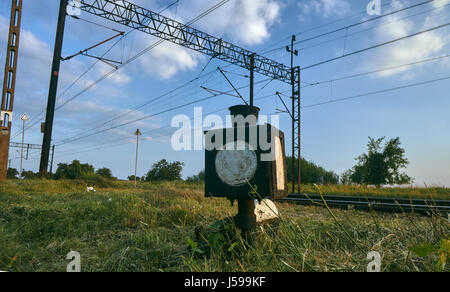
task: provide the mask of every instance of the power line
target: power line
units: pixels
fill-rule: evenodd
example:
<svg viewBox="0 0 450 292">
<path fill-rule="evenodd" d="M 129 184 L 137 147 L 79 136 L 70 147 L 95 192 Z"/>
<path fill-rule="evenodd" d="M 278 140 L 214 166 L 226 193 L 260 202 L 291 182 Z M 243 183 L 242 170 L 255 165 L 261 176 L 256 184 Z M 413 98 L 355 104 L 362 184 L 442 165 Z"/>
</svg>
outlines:
<svg viewBox="0 0 450 292">
<path fill-rule="evenodd" d="M 410 84 L 408 85 L 391 88 L 386 89 L 357 95 L 338 99 L 334 99 L 334 100 L 305 106 L 301 107 L 304 109 L 311 108 L 328 104 L 340 102 L 353 99 L 384 93 L 392 91 L 394 91 L 407 88 L 415 87 L 428 84 L 446 80 L 450 79 L 450 75 L 446 77 L 441 78 Z"/>
<path fill-rule="evenodd" d="M 68 103 L 72 101 L 92 88 L 102 81 L 106 79 L 123 67 L 128 64 L 132 62 L 146 53 L 164 42 L 164 40 L 160 40 L 143 50 L 139 53 L 125 62 L 120 66 L 117 69 L 115 68 L 104 75 L 96 81 L 88 86 L 78 93 L 57 107 L 56 110 L 60 109 L 62 107 Z M 230 1 L 231 0 L 223 0 L 211 7 L 192 20 L 186 25 L 192 24 L 203 18 L 214 11 Z M 111 119 L 114 120 L 115 118 Z"/>
<path fill-rule="evenodd" d="M 365 15 L 367 14 L 367 10 L 365 8 L 364 10 L 358 13 L 347 16 L 330 22 L 301 31 L 294 34 L 294 35 L 298 36 L 327 26 L 349 19 L 362 14 Z M 280 43 L 283 43 L 291 39 L 292 35 L 288 36 L 290 37 L 286 37 L 276 42 L 270 46 L 267 47 L 267 49 L 271 48 Z M 383 7 L 390 5 L 391 3 L 395 1 L 396 0 L 394 0 L 390 3 L 383 3 L 382 6 Z M 266 51 L 268 52 L 275 51 L 271 49 L 270 51 Z"/>
<path fill-rule="evenodd" d="M 359 77 L 366 75 L 388 71 L 398 69 L 404 67 L 415 65 L 428 62 L 435 61 L 445 58 L 449 57 L 450 55 L 445 55 L 422 60 L 405 64 L 398 65 L 380 69 L 370 71 L 351 75 L 332 79 L 330 80 L 322 81 L 306 85 L 302 88 L 313 86 L 320 85 L 320 84 L 333 82 Z M 109 128 L 104 131 L 101 131 L 100 133 L 113 129 L 120 127 L 145 119 L 152 117 L 152 115 L 139 119 L 130 122 Z M 263 88 L 264 88 L 270 83 L 271 79 L 267 79 L 258 82 L 257 84 L 269 81 Z M 69 143 L 70 143 L 77 137 L 76 136 L 63 141 Z M 170 93 L 167 93 L 157 98 L 158 99 L 162 97 L 166 96 Z M 188 82 L 189 83 L 195 81 L 198 77 Z M 245 86 L 238 89 L 243 89 L 249 86 Z M 95 135 L 100 134 L 96 131 Z M 90 135 L 84 135 L 84 136 L 90 137 Z M 180 88 L 184 86 L 178 87 Z"/>
<path fill-rule="evenodd" d="M 428 0 L 423 2 L 413 5 L 397 10 L 390 12 L 386 14 L 382 15 L 372 18 L 356 23 L 337 29 L 324 33 L 314 36 L 295 42 L 295 44 L 298 44 L 313 40 L 327 35 L 333 34 L 337 32 L 344 31 L 357 26 L 373 21 L 401 12 L 427 4 L 435 1 L 437 0 Z M 267 53 L 273 51 L 284 49 L 285 49 L 285 46 L 284 46 L 265 52 Z"/>
<path fill-rule="evenodd" d="M 116 69 L 114 69 L 107 73 L 95 82 L 84 89 L 61 105 L 56 108 L 57 110 L 69 102 L 73 100 L 95 86 L 100 82 L 107 78 L 124 66 L 130 63 L 146 53 L 154 48 L 164 42 L 164 40 L 159 40 L 133 57 L 126 61 L 126 62 Z M 119 115 L 118 117 L 115 117 L 99 126 L 102 126 L 114 120 L 137 110 L 157 100 L 162 98 L 187 85 L 199 79 L 200 78 L 195 78 L 176 89 L 153 100 L 145 103 L 135 109 Z M 224 5 L 231 0 L 223 0 L 211 7 L 187 23 L 187 25 L 191 25 Z"/>
<path fill-rule="evenodd" d="M 363 76 L 372 74 L 377 73 L 393 70 L 401 68 L 420 64 L 439 60 L 450 57 L 450 53 L 446 55 L 440 56 L 426 59 L 409 63 L 405 64 L 398 65 L 370 71 L 365 72 L 346 76 L 332 79 L 318 82 L 303 86 L 302 88 L 304 88 L 318 85 L 326 83 L 334 82 L 349 79 Z"/>
<path fill-rule="evenodd" d="M 418 15 L 422 15 L 426 13 L 440 9 L 444 7 L 450 6 L 450 3 L 444 5 L 427 10 L 401 18 L 379 25 L 374 26 L 370 28 L 362 30 L 349 34 L 328 40 L 308 46 L 299 49 L 299 51 L 303 51 L 316 47 L 345 38 L 365 32 L 372 30 L 379 27 L 389 25 L 396 22 L 406 19 L 418 16 Z"/>
<path fill-rule="evenodd" d="M 56 108 L 58 109 L 79 96 L 83 94 L 88 90 L 111 75 L 116 71 L 112 69 L 112 71 L 108 73 L 96 82 L 90 86 L 61 105 Z M 188 25 L 193 23 L 197 21 L 214 10 L 228 2 L 229 0 L 227 1 L 223 1 L 217 4 L 189 22 Z M 163 42 L 161 39 L 160 41 L 146 49 L 132 58 L 123 65 L 125 65 L 131 62 Z M 431 2 L 435 0 L 429 0 L 431 1 L 424 2 L 405 9 L 407 9 L 421 5 L 425 3 Z M 120 114 L 119 118 L 132 112 L 136 110 L 136 109 L 123 114 Z M 113 120 L 117 119 L 117 117 L 113 117 L 110 121 L 106 122 L 106 124 L 112 121 Z M 381 16 L 383 17 L 400 11 L 395 11 L 397 12 L 392 12 L 386 15 Z M 174 2 L 169 7 L 177 3 L 178 1 Z M 375 19 L 370 19 L 372 20 L 367 20 L 370 21 Z M 375 18 L 376 19 L 380 17 Z"/>
<path fill-rule="evenodd" d="M 425 85 L 450 79 L 450 75 L 446 77 L 441 78 L 420 82 L 419 82 L 402 86 L 391 88 L 386 89 L 348 97 L 337 99 L 330 101 L 319 103 L 301 107 L 304 109 L 316 107 L 328 104 L 340 102 L 358 98 L 394 91 L 414 87 Z M 94 149 L 72 153 L 73 154 L 88 152 L 95 150 L 97 150 L 116 147 L 128 144 L 132 142 L 128 143 L 122 143 L 117 145 L 113 145 L 109 147 L 99 148 L 101 145 L 92 147 Z M 165 137 L 172 134 L 166 134 L 161 136 L 153 137 L 153 139 Z M 116 142 L 118 141 L 116 139 L 115 141 L 109 142 L 102 144 L 105 145 Z M 270 95 L 263 98 L 272 97 L 274 95 Z M 215 112 L 219 112 L 225 109 L 221 109 L 221 110 Z M 161 128 L 157 130 L 164 129 Z M 125 138 L 128 139 L 130 138 Z"/>
<path fill-rule="evenodd" d="M 446 23 L 446 24 L 441 25 L 425 30 L 396 39 L 382 43 L 363 49 L 359 50 L 330 59 L 314 64 L 304 67 L 300 70 L 305 70 L 321 65 L 337 60 L 357 54 L 370 50 L 383 46 L 390 44 L 409 38 L 422 34 L 436 30 L 442 28 L 447 27 L 450 23 Z"/>
<path fill-rule="evenodd" d="M 86 70 L 76 79 L 57 97 L 57 102 L 63 96 L 80 80 L 100 62 L 98 59 Z M 137 28 L 134 28 L 126 33 L 105 52 L 101 57 L 102 58 L 104 57 L 115 47 L 127 36 L 133 32 L 137 30 Z M 28 126 L 25 130 L 30 129 L 40 121 L 39 117 L 45 114 L 46 108 L 44 108 L 37 116 L 36 120 Z M 74 19 L 81 20 L 95 25 L 114 30 L 114 29 L 108 27 L 94 22 L 77 17 L 74 17 Z M 158 13 L 161 13 L 172 7 L 180 2 L 182 0 L 177 0 L 172 3 L 164 8 Z M 56 107 L 55 111 L 62 107 L 74 99 L 73 98 Z M 12 138 L 14 138 L 20 135 L 22 133 L 21 131 Z"/>
<path fill-rule="evenodd" d="M 96 135 L 118 128 L 138 122 L 144 120 L 160 115 L 166 113 L 191 105 L 214 98 L 215 97 L 222 95 L 223 94 L 213 94 L 213 95 L 205 97 L 204 98 L 187 103 L 161 111 L 155 114 L 150 114 L 140 118 L 130 121 L 117 125 L 101 130 L 98 131 L 94 133 L 83 135 L 79 137 L 73 138 L 59 144 L 56 146 L 59 146 L 70 143 Z M 268 81 L 270 79 L 265 79 L 258 82 L 255 82 L 255 84 L 263 83 Z M 249 87 L 249 85 L 238 88 L 241 89 Z M 231 92 L 233 91 L 228 91 Z"/>
<path fill-rule="evenodd" d="M 128 144 L 134 143 L 134 141 L 130 141 L 129 143 L 124 143 L 120 142 L 118 145 L 117 143 L 117 139 L 114 139 L 114 140 L 107 142 L 101 144 L 96 146 L 89 146 L 87 151 L 83 150 L 79 152 L 73 152 L 73 150 L 67 150 L 59 152 L 60 153 L 66 153 L 70 152 L 71 154 L 75 154 L 87 152 L 95 150 L 104 149 L 106 149 L 104 148 L 99 148 L 104 145 L 115 144 L 117 144 L 106 148 L 109 148 L 116 147 Z M 208 115 L 217 113 L 226 110 L 228 110 L 228 107 L 227 107 L 216 110 L 211 112 L 205 113 L 204 114 L 204 115 Z M 258 101 L 260 101 L 271 97 L 275 94 L 272 94 L 257 98 Z M 171 125 L 169 125 L 157 129 L 153 131 L 160 131 L 171 127 Z M 165 134 L 167 135 L 156 136 L 158 137 L 153 137 L 153 139 L 155 139 L 168 136 L 172 135 L 170 134 Z M 129 139 L 132 137 L 128 137 L 120 140 L 125 140 Z M 146 131 L 141 134 L 146 135 Z M 290 90 L 290 89 L 286 91 L 285 92 L 291 91 Z M 223 94 L 219 94 L 216 96 L 218 96 Z M 191 120 L 196 117 L 194 117 L 189 120 Z"/>
</svg>

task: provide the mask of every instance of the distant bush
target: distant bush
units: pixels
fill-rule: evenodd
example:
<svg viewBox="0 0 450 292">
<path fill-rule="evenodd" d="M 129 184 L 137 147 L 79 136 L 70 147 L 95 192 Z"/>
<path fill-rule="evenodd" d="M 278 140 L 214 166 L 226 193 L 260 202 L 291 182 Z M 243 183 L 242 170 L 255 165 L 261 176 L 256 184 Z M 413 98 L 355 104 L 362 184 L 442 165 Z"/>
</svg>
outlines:
<svg viewBox="0 0 450 292">
<path fill-rule="evenodd" d="M 174 181 L 181 180 L 181 174 L 184 164 L 184 163 L 177 161 L 178 162 L 169 163 L 164 159 L 153 165 L 153 167 L 147 174 L 144 180 L 150 182 L 161 181 Z"/>
<path fill-rule="evenodd" d="M 89 173 L 91 174 L 85 174 L 80 177 L 77 179 L 87 185 L 87 186 L 100 187 L 102 188 L 111 187 L 114 180 L 108 179 L 94 173 Z"/>
<path fill-rule="evenodd" d="M 54 178 L 54 179 L 58 180 L 63 179 L 78 179 L 86 175 L 95 174 L 95 170 L 93 166 L 88 164 L 81 164 L 79 160 L 75 160 L 70 164 L 60 163 L 55 173 Z"/>
<path fill-rule="evenodd" d="M 23 170 L 22 173 L 21 178 L 28 180 L 32 179 L 36 179 L 39 178 L 39 174 L 37 173 L 32 172 L 34 171 L 27 171 Z"/>
<path fill-rule="evenodd" d="M 190 183 L 203 182 L 205 181 L 205 171 L 203 170 L 197 175 L 195 175 L 186 179 L 186 182 Z"/>
<path fill-rule="evenodd" d="M 13 168 L 8 168 L 7 173 L 7 179 L 18 179 L 18 177 L 19 173 L 17 169 Z"/>
<path fill-rule="evenodd" d="M 332 171 L 328 171 L 312 162 L 302 159 L 301 162 L 301 184 L 339 184 L 339 176 Z M 286 162 L 288 182 L 292 180 L 292 166 L 291 168 L 292 157 L 286 157 Z M 295 161 L 295 176 L 298 177 L 298 158 Z"/>
<path fill-rule="evenodd" d="M 116 178 L 112 175 L 112 171 L 110 169 L 106 168 L 100 168 L 102 169 L 98 169 L 96 172 L 97 175 L 110 180 L 115 180 L 118 178 Z"/>
<path fill-rule="evenodd" d="M 64 163 L 58 164 L 58 167 L 53 177 L 56 180 L 76 180 L 83 184 L 91 186 L 102 187 L 109 187 L 112 185 L 113 181 L 117 180 L 112 174 L 111 170 L 106 168 L 101 168 L 95 172 L 94 166 L 87 164 L 81 164 L 79 160 L 75 160 L 70 164 L 66 164 Z"/>
<path fill-rule="evenodd" d="M 134 183 L 135 179 L 136 178 L 136 181 L 141 181 L 141 178 L 140 177 L 135 177 L 134 175 L 130 175 L 129 177 L 128 175 L 128 180 L 131 181 L 133 181 Z"/>
</svg>

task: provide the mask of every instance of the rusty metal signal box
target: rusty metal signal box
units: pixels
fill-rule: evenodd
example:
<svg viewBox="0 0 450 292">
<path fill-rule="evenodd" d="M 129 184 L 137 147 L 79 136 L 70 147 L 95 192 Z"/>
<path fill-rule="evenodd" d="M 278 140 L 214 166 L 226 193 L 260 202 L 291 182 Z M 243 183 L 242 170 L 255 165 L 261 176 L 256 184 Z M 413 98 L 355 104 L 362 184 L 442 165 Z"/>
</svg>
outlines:
<svg viewBox="0 0 450 292">
<path fill-rule="evenodd" d="M 261 199 L 250 195 L 252 189 L 256 187 L 258 195 L 263 198 L 278 199 L 288 195 L 284 134 L 275 127 L 269 124 L 257 125 L 257 119 L 259 108 L 241 105 L 230 108 L 233 124 L 233 128 L 205 131 L 206 148 L 205 155 L 205 197 L 220 197 L 227 198 L 233 202 L 237 200 L 239 204 L 239 213 L 252 214 L 251 205 L 254 199 Z M 247 222 L 245 229 L 251 229 L 256 223 L 252 221 L 249 227 Z"/>
</svg>

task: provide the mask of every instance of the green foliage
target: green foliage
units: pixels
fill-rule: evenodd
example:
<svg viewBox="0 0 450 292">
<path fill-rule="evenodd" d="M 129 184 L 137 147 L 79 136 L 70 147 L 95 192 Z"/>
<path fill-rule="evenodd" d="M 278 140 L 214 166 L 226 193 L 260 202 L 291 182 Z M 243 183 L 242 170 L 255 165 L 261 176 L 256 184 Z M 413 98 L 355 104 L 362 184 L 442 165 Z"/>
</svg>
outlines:
<svg viewBox="0 0 450 292">
<path fill-rule="evenodd" d="M 310 162 L 302 158 L 301 163 L 301 178 L 302 184 L 337 184 L 339 181 L 339 176 L 332 171 L 328 171 L 312 162 Z M 288 181 L 292 181 L 292 169 L 291 165 L 292 161 L 292 157 L 286 157 L 286 161 L 287 173 Z M 298 175 L 298 159 L 295 159 L 295 172 L 296 178 Z"/>
<path fill-rule="evenodd" d="M 438 246 L 442 238 L 447 238 L 442 250 L 448 250 L 448 222 L 445 218 L 420 216 L 412 214 L 374 214 L 377 224 L 369 212 L 353 210 L 331 209 L 343 228 L 341 228 L 326 208 L 300 206 L 281 203 L 277 205 L 284 222 L 265 222 L 253 235 L 253 244 L 243 243 L 243 236 L 230 221 L 217 219 L 232 218 L 238 209 L 232 209 L 226 200 L 205 198 L 201 187 L 180 181 L 151 183 L 141 182 L 136 189 L 128 182 L 110 181 L 107 188 L 96 187 L 97 192 L 87 194 L 85 181 L 78 180 L 10 180 L 0 184 L 0 270 L 15 272 L 46 272 L 65 271 L 69 261 L 64 258 L 69 251 L 76 250 L 82 254 L 82 272 L 243 272 L 284 272 L 295 271 L 362 272 L 367 270 L 367 253 L 362 253 L 356 246 L 353 240 L 364 249 L 378 251 L 382 256 L 382 271 L 391 272 L 435 271 L 443 253 L 433 253 L 426 257 L 408 256 L 411 247 L 427 242 Z M 203 227 L 202 236 L 196 236 L 197 227 Z M 447 264 L 442 271 L 449 272 L 450 268 Z M 388 191 L 377 188 L 377 192 Z M 338 186 L 350 188 L 359 186 Z M 345 230 L 351 235 L 351 240 Z"/>
<path fill-rule="evenodd" d="M 115 180 L 118 178 L 113 177 L 112 172 L 110 169 L 106 168 L 100 168 L 102 169 L 98 169 L 96 172 L 97 175 L 110 180 Z"/>
<path fill-rule="evenodd" d="M 22 178 L 25 179 L 29 180 L 31 179 L 35 179 L 39 178 L 39 174 L 37 173 L 32 172 L 34 171 L 27 171 L 23 170 L 22 173 Z"/>
<path fill-rule="evenodd" d="M 155 182 L 156 181 L 174 181 L 181 180 L 181 174 L 184 164 L 184 163 L 177 161 L 178 162 L 169 163 L 164 159 L 153 165 L 153 168 L 148 172 L 146 176 L 145 181 Z"/>
<path fill-rule="evenodd" d="M 74 160 L 71 164 L 67 164 L 63 163 L 58 164 L 58 167 L 54 176 L 55 180 L 66 179 L 79 179 L 86 175 L 90 175 L 95 174 L 95 171 L 93 166 L 88 164 L 81 164 L 79 160 Z"/>
<path fill-rule="evenodd" d="M 192 239 L 188 237 L 187 241 L 188 247 L 189 245 L 191 249 L 194 254 L 196 253 L 201 254 L 205 253 L 202 250 L 198 248 L 198 243 L 193 241 Z"/>
<path fill-rule="evenodd" d="M 400 169 L 404 168 L 410 163 L 405 156 L 405 150 L 400 147 L 401 143 L 399 137 L 390 140 L 382 147 L 382 143 L 385 139 L 385 137 L 376 140 L 373 138 L 369 137 L 368 149 L 368 153 L 362 155 L 357 158 L 358 164 L 354 166 L 352 170 L 347 171 L 343 176 L 343 182 L 346 183 L 352 182 L 358 184 L 374 185 L 378 187 L 382 185 L 392 185 L 396 184 L 401 185 L 412 183 L 413 179 L 404 173 L 400 173 Z"/>
<path fill-rule="evenodd" d="M 19 173 L 17 169 L 13 168 L 8 168 L 7 173 L 7 179 L 18 179 L 18 177 Z"/>
<path fill-rule="evenodd" d="M 128 180 L 131 181 L 133 181 L 134 183 L 135 179 L 136 178 L 136 182 L 137 180 L 138 182 L 142 180 L 141 179 L 140 177 L 136 177 L 134 176 L 136 175 L 130 175 L 132 176 L 128 176 Z"/>
<path fill-rule="evenodd" d="M 439 258 L 438 262 L 436 264 L 436 270 L 441 273 L 445 268 L 446 263 L 450 256 L 450 239 L 441 239 L 439 247 L 433 245 L 425 242 L 418 246 L 411 248 L 411 252 L 420 257 L 425 257 L 429 256 L 433 254 L 438 254 Z"/>
<path fill-rule="evenodd" d="M 203 182 L 205 181 L 205 171 L 203 170 L 201 171 L 200 171 L 198 175 L 195 175 L 191 177 L 187 178 L 186 182 L 190 183 L 194 183 Z"/>
</svg>

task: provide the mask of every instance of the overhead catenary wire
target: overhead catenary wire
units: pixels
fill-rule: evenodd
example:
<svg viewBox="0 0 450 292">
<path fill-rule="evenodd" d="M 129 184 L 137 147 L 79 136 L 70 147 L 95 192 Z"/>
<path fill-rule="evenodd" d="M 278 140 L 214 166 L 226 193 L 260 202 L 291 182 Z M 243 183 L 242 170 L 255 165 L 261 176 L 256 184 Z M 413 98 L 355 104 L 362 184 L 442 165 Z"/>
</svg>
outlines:
<svg viewBox="0 0 450 292">
<path fill-rule="evenodd" d="M 376 19 L 390 15 L 416 7 L 435 1 L 436 0 L 430 0 L 428 1 L 423 2 L 408 7 L 397 10 L 381 16 L 368 20 L 347 26 L 346 28 L 339 29 L 338 31 L 344 29 L 348 29 L 348 27 L 351 27 Z M 365 50 L 363 50 L 355 52 L 349 53 L 334 59 L 325 61 L 323 62 L 329 62 L 337 59 L 342 58 L 353 55 L 361 52 Z M 309 66 L 303 68 L 303 70 L 305 70 L 318 65 L 322 64 L 322 62 L 320 63 Z M 129 111 L 127 114 L 134 111 Z M 398 40 L 394 40 L 396 41 L 400 40 L 399 38 Z M 387 44 L 391 42 L 386 43 Z M 370 49 L 372 48 L 367 48 Z"/>
<path fill-rule="evenodd" d="M 431 2 L 436 0 L 431 0 L 429 1 L 423 2 L 415 5 L 391 12 L 385 15 L 375 18 L 376 19 L 402 11 L 415 7 Z M 199 16 L 191 21 L 189 24 L 192 22 L 196 21 L 211 10 L 214 9 L 220 5 L 224 5 L 220 2 L 208 10 L 203 13 Z M 90 89 L 90 87 L 85 89 L 87 90 L 83 91 L 78 94 L 72 98 L 67 101 L 69 102 L 80 95 L 81 95 Z M 120 114 L 119 118 L 125 115 L 127 115 L 135 111 L 137 109 L 135 109 L 122 114 Z M 108 76 L 104 78 L 99 79 L 95 84 L 107 78 L 111 74 L 107 73 Z M 118 118 L 114 117 L 107 122 L 108 123 Z M 356 24 L 351 25 L 351 27 L 361 24 L 361 22 Z M 362 22 L 363 23 L 373 20 L 375 19 L 372 19 Z M 134 57 L 140 57 L 139 53 L 138 55 Z M 154 47 L 151 47 L 147 49 L 151 49 Z M 133 58 L 129 60 L 132 62 Z M 114 73 L 114 71 L 109 73 Z M 225 3 L 228 2 L 227 0 Z M 174 2 L 172 5 L 175 4 Z M 146 50 L 143 51 L 146 52 Z"/>
<path fill-rule="evenodd" d="M 360 98 L 368 96 L 373 95 L 384 93 L 392 91 L 396 91 L 402 89 L 403 89 L 420 86 L 438 82 L 448 80 L 450 79 L 450 75 L 445 77 L 439 78 L 431 80 L 409 84 L 407 85 L 390 88 L 371 92 L 342 98 L 334 99 L 329 101 L 303 106 L 302 105 L 302 109 L 306 109 L 320 106 L 328 104 L 340 102 L 348 100 Z"/>
<path fill-rule="evenodd" d="M 294 33 L 295 36 L 299 36 L 307 33 L 313 31 L 317 30 L 330 25 L 350 19 L 356 16 L 362 15 L 366 15 L 367 14 L 367 10 L 365 9 L 363 10 L 358 13 L 343 17 L 323 24 L 306 29 L 296 33 Z M 279 43 L 283 43 L 288 41 L 291 40 L 292 36 L 293 35 L 289 35 L 289 36 L 279 40 L 275 42 L 271 45 L 266 48 L 267 51 L 265 52 L 269 52 L 276 51 L 271 49 L 272 47 L 277 46 L 278 46 Z M 397 0 L 393 0 L 389 3 L 383 2 L 382 6 L 380 7 L 385 7 L 396 1 Z"/>
<path fill-rule="evenodd" d="M 83 94 L 97 85 L 102 81 L 106 79 L 123 67 L 137 59 L 149 51 L 153 49 L 164 42 L 164 40 L 159 40 L 150 46 L 140 52 L 116 68 L 113 69 L 101 77 L 96 81 L 86 87 L 81 91 L 75 95 L 70 98 L 60 105 L 56 107 L 56 111 L 59 109 Z M 194 20 L 189 21 L 187 25 L 193 24 L 194 23 L 221 7 L 227 3 L 232 0 L 223 0 L 218 3 L 205 11 L 198 16 L 193 19 Z M 130 111 L 132 112 L 136 110 Z M 110 120 L 114 120 L 114 118 Z"/>
<path fill-rule="evenodd" d="M 63 96 L 76 84 L 88 73 L 101 61 L 98 58 L 93 64 L 78 77 L 57 97 L 57 102 Z M 114 48 L 127 36 L 138 29 L 135 28 L 122 35 L 119 40 L 112 45 L 100 58 L 104 57 L 111 52 L 113 48 Z M 24 129 L 27 130 L 31 128 L 35 125 L 40 122 L 39 118 L 45 114 L 46 108 L 44 108 L 41 112 L 37 114 L 35 122 L 29 123 L 31 124 Z M 99 26 L 116 31 L 116 30 L 106 26 L 90 21 L 78 17 L 74 17 L 74 19 L 80 20 Z M 164 8 L 158 13 L 161 13 L 172 7 L 180 2 L 182 0 L 176 0 Z M 65 105 L 74 99 L 70 99 L 70 101 L 66 102 L 62 105 L 55 107 L 55 111 Z M 22 129 L 20 132 L 16 134 L 13 138 L 17 137 L 22 133 Z"/>
<path fill-rule="evenodd" d="M 422 34 L 438 29 L 443 28 L 449 25 L 450 25 L 450 23 L 446 23 L 446 24 L 441 25 L 424 30 L 416 33 L 412 34 L 399 38 L 379 44 L 363 49 L 346 54 L 342 56 L 337 57 L 324 61 L 308 66 L 302 68 L 302 70 L 306 70 L 320 65 L 353 55 L 367 51 L 373 49 L 390 44 L 409 38 Z M 113 129 L 133 123 L 133 121 L 125 123 L 109 128 L 109 129 Z M 88 134 L 90 135 L 85 135 L 81 137 L 90 137 L 94 134 Z M 140 121 L 144 119 L 146 119 L 146 117 L 142 118 L 134 121 Z M 108 130 L 108 129 L 101 131 L 96 133 L 102 133 Z M 72 140 L 74 139 L 70 140 L 68 141 L 74 141 Z M 74 140 L 78 140 L 80 139 L 76 139 Z"/>
<path fill-rule="evenodd" d="M 406 64 L 402 64 L 374 70 L 369 71 L 350 75 L 336 78 L 328 80 L 318 82 L 302 86 L 302 88 L 319 85 L 320 84 L 339 81 L 363 76 L 366 75 L 378 73 L 397 69 L 409 66 L 415 65 L 447 58 L 450 56 L 449 54 L 445 55 L 412 62 Z M 152 117 L 152 115 L 150 115 L 142 118 L 138 119 L 106 129 L 106 131 L 113 129 L 139 121 Z M 73 137 L 72 139 L 68 139 L 64 140 L 64 144 L 73 142 L 72 140 L 78 137 Z M 269 78 L 258 82 L 255 84 L 260 84 L 269 81 L 273 80 Z M 93 133 L 96 135 L 105 132 L 104 131 Z M 245 86 L 238 88 L 241 89 L 245 88 L 249 86 Z M 334 100 L 334 102 L 341 101 L 339 100 Z M 90 137 L 93 135 L 84 135 Z M 167 97 L 167 94 L 162 95 Z M 231 90 L 227 92 L 233 92 Z M 267 86 L 267 84 L 263 86 Z"/>
<path fill-rule="evenodd" d="M 402 37 L 392 40 L 375 45 L 349 53 L 323 61 L 310 65 L 301 68 L 301 70 L 307 70 L 327 63 L 351 56 L 371 50 L 377 48 L 397 42 L 403 40 L 420 35 L 426 33 L 439 29 L 446 27 L 450 25 L 450 23 L 446 23 L 441 25 L 430 28 L 425 30 Z"/>
<path fill-rule="evenodd" d="M 445 55 L 439 56 L 425 59 L 417 61 L 404 64 L 397 65 L 369 71 L 359 73 L 340 77 L 335 78 L 327 80 L 317 82 L 302 86 L 302 88 L 305 88 L 313 86 L 320 85 L 326 83 L 330 83 L 344 80 L 363 76 L 382 72 L 389 71 L 406 67 L 425 63 L 439 60 L 444 59 L 450 57 L 450 53 Z"/>
<path fill-rule="evenodd" d="M 110 147 L 116 147 L 128 144 L 135 143 L 135 141 L 131 141 L 131 137 L 132 136 L 121 139 L 122 141 L 126 140 L 130 140 L 127 144 L 122 142 L 116 143 L 119 141 L 116 139 L 94 146 L 91 146 L 87 147 L 87 151 L 83 150 L 79 152 L 72 152 L 75 150 L 65 150 L 58 152 L 61 153 L 66 153 L 75 154 L 87 152 L 95 150 L 98 150 L 99 148 L 104 149 L 106 149 L 101 147 L 101 146 L 113 144 L 117 144 Z M 229 109 L 227 107 L 216 110 L 203 114 L 208 115 L 215 114 Z M 271 95 L 264 95 L 266 96 L 256 98 L 256 100 L 260 101 L 271 97 L 275 95 L 273 94 L 269 94 Z M 172 125 L 168 125 L 154 130 L 152 130 L 153 133 L 157 131 L 159 131 L 170 128 L 171 126 Z M 155 136 L 157 137 L 152 137 L 152 140 L 164 137 L 170 136 L 172 134 L 163 134 L 165 135 Z M 199 116 L 195 116 L 192 118 L 190 118 L 190 120 L 194 119 Z M 142 132 L 143 135 L 147 134 L 147 132 Z M 285 91 L 284 92 L 284 93 L 290 91 L 290 89 Z M 218 96 L 223 94 L 217 94 L 217 96 Z"/>
<path fill-rule="evenodd" d="M 357 31 L 349 34 L 328 40 L 317 43 L 297 49 L 300 51 L 305 51 L 309 49 L 324 45 L 335 41 L 359 34 L 382 27 L 383 26 L 387 26 L 400 21 L 421 15 L 437 10 L 439 10 L 442 8 L 450 6 L 450 2 L 446 4 L 441 6 L 435 7 L 431 9 L 410 15 L 409 15 L 405 17 L 399 18 L 389 22 L 378 25 L 362 30 Z"/>
<path fill-rule="evenodd" d="M 311 86 L 331 82 L 343 80 L 362 76 L 372 74 L 393 70 L 405 67 L 419 64 L 427 62 L 436 61 L 444 58 L 448 58 L 450 55 L 446 55 L 440 56 L 400 65 L 392 66 L 384 68 L 361 73 L 351 75 L 332 79 L 315 83 L 316 84 L 306 85 L 307 86 Z M 448 77 L 428 81 L 415 83 L 413 84 L 382 90 L 353 96 L 344 98 L 336 99 L 330 101 L 324 102 L 302 107 L 303 109 L 308 108 L 315 107 L 332 103 L 341 102 L 347 100 L 383 93 L 390 91 L 398 90 L 411 87 L 418 86 L 440 81 L 447 80 Z M 169 128 L 170 126 L 159 128 L 153 131 L 159 131 L 163 129 Z M 289 98 L 290 97 L 284 94 L 284 93 L 289 91 L 279 93 Z M 257 83 L 262 83 L 268 80 L 264 80 Z M 159 138 L 161 136 L 156 136 L 158 137 L 153 137 L 153 139 Z M 108 142 L 105 144 L 109 144 L 112 142 Z M 218 111 L 226 110 L 222 109 Z M 98 147 L 94 147 L 95 150 Z M 116 142 L 117 140 L 111 141 Z M 266 97 L 260 99 L 268 98 Z M 245 88 L 245 86 L 241 88 Z M 228 92 L 232 92 L 231 90 Z M 269 95 L 269 97 L 273 95 Z"/>
<path fill-rule="evenodd" d="M 376 17 L 370 18 L 360 22 L 349 25 L 324 33 L 317 35 L 304 39 L 294 42 L 295 45 L 306 42 L 325 36 L 336 33 L 338 32 L 347 30 L 354 27 L 386 17 L 414 8 L 436 1 L 437 0 L 428 0 L 423 2 L 406 7 L 387 13 Z M 284 50 L 286 46 L 282 46 L 284 47 L 280 47 L 264 52 L 267 53 L 278 50 Z"/>
<path fill-rule="evenodd" d="M 61 143 L 55 146 L 59 146 L 77 141 L 90 137 L 109 131 L 115 129 L 128 125 L 144 120 L 160 115 L 166 113 L 191 105 L 214 98 L 223 94 L 215 94 L 187 103 L 164 110 L 161 111 L 155 114 L 150 114 L 143 117 L 139 118 L 117 125 L 104 129 L 98 131 L 94 133 L 88 134 L 73 138 Z M 266 82 L 270 79 L 265 79 L 254 83 L 257 84 Z M 241 87 L 237 89 L 241 89 L 249 87 L 248 85 Z"/>
<path fill-rule="evenodd" d="M 439 78 L 431 80 L 409 84 L 402 86 L 394 87 L 362 94 L 352 96 L 343 98 L 335 99 L 331 101 L 313 104 L 312 105 L 302 106 L 302 109 L 306 109 L 325 105 L 327 104 L 340 102 L 352 99 L 360 98 L 372 95 L 375 95 L 393 91 L 420 86 L 442 81 L 449 80 L 450 76 Z M 118 141 L 116 139 L 115 141 L 107 142 L 101 145 L 92 147 L 92 149 L 86 151 L 74 152 L 76 153 L 71 152 L 71 154 L 75 154 L 87 152 L 94 150 L 99 150 L 100 148 L 99 146 L 115 143 Z M 170 132 L 169 134 L 165 134 L 160 136 L 152 137 L 152 141 L 154 139 L 165 137 L 172 135 Z M 117 145 L 113 145 L 110 147 L 116 147 L 121 146 L 125 144 L 129 144 L 134 142 L 127 143 L 122 143 Z M 265 96 L 265 98 L 274 96 L 272 95 Z M 220 110 L 216 112 L 219 112 L 225 110 L 224 108 Z M 129 136 L 123 140 L 130 139 Z M 104 147 L 100 149 L 105 149 Z M 166 128 L 168 127 L 163 127 Z"/>
</svg>

